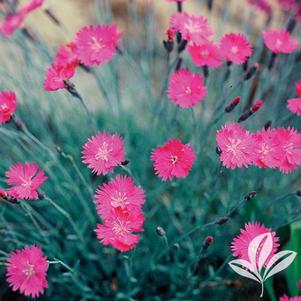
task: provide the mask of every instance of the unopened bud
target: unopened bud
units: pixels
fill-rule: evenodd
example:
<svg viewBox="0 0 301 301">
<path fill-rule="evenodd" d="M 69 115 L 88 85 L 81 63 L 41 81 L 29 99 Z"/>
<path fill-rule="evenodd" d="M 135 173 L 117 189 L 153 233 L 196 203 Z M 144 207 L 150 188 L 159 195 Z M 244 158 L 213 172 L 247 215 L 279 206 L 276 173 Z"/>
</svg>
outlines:
<svg viewBox="0 0 301 301">
<path fill-rule="evenodd" d="M 186 42 L 188 41 L 183 39 L 179 44 L 178 49 L 178 53 L 180 53 L 184 51 L 186 47 L 188 42 Z"/>
<path fill-rule="evenodd" d="M 297 23 L 295 19 L 296 18 L 290 18 L 289 20 L 286 28 L 289 33 L 292 33 L 295 28 Z"/>
<path fill-rule="evenodd" d="M 219 155 L 220 156 L 222 152 L 222 151 L 218 145 L 216 148 L 216 152 L 218 156 Z"/>
<path fill-rule="evenodd" d="M 129 164 L 129 160 L 126 160 L 120 163 L 122 164 L 120 165 L 125 166 Z"/>
<path fill-rule="evenodd" d="M 257 63 L 253 65 L 247 72 L 244 77 L 244 81 L 247 81 L 253 77 L 259 68 L 259 64 Z"/>
<path fill-rule="evenodd" d="M 207 0 L 207 6 L 209 11 L 211 11 L 213 6 L 213 0 Z"/>
<path fill-rule="evenodd" d="M 169 40 L 167 41 L 163 40 L 163 43 L 164 47 L 168 53 L 171 53 L 173 49 L 173 45 L 174 45 L 173 41 L 169 41 Z"/>
<path fill-rule="evenodd" d="M 263 105 L 263 101 L 261 100 L 257 100 L 254 105 L 253 104 L 250 110 L 253 112 L 251 113 L 253 113 L 257 112 Z"/>
<path fill-rule="evenodd" d="M 251 192 L 250 192 L 244 197 L 245 201 L 249 201 L 255 197 L 257 193 L 255 192 L 257 191 L 253 191 Z"/>
<path fill-rule="evenodd" d="M 239 123 L 246 120 L 256 112 L 262 107 L 263 103 L 261 100 L 257 100 L 255 104 L 251 106 L 251 108 L 240 116 L 238 120 Z"/>
<path fill-rule="evenodd" d="M 241 98 L 242 97 L 238 96 L 236 97 L 231 101 L 230 105 L 225 108 L 225 112 L 228 113 L 232 111 L 240 102 Z"/>
<path fill-rule="evenodd" d="M 6 199 L 8 195 L 6 191 L 0 189 L 0 197 L 4 199 Z"/>
<path fill-rule="evenodd" d="M 215 239 L 211 236 L 207 236 L 205 239 L 203 247 L 205 248 L 203 249 L 206 249 L 211 245 L 213 244 L 214 240 Z"/>
<path fill-rule="evenodd" d="M 297 191 L 296 194 L 297 196 L 301 197 L 301 189 Z"/>
<path fill-rule="evenodd" d="M 301 289 L 301 280 L 298 280 L 297 282 L 297 286 L 300 291 Z"/>
<path fill-rule="evenodd" d="M 230 218 L 227 216 L 226 216 L 219 218 L 216 222 L 216 224 L 221 225 L 227 223 Z"/>
<path fill-rule="evenodd" d="M 157 235 L 158 235 L 162 237 L 162 236 L 166 236 L 166 232 L 165 231 L 162 227 L 158 226 L 156 229 L 156 231 Z"/>
<path fill-rule="evenodd" d="M 271 127 L 272 123 L 273 122 L 269 120 L 269 121 L 266 122 L 264 126 L 264 129 L 267 130 Z"/>
</svg>

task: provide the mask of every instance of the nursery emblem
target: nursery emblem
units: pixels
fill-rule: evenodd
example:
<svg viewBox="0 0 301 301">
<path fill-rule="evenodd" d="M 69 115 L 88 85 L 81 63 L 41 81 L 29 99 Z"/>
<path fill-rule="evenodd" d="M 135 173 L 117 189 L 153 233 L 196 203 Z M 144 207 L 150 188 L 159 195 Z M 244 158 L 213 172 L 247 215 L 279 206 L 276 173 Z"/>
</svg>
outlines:
<svg viewBox="0 0 301 301">
<path fill-rule="evenodd" d="M 260 297 L 264 296 L 263 295 L 264 289 L 264 282 L 269 278 L 283 270 L 287 268 L 294 260 L 297 254 L 296 252 L 288 250 L 279 252 L 273 255 L 273 235 L 269 232 L 257 236 L 251 241 L 248 247 L 248 256 L 249 260 L 240 259 L 236 259 L 229 262 L 230 267 L 237 273 L 242 276 L 256 281 L 261 284 L 261 293 Z"/>
</svg>

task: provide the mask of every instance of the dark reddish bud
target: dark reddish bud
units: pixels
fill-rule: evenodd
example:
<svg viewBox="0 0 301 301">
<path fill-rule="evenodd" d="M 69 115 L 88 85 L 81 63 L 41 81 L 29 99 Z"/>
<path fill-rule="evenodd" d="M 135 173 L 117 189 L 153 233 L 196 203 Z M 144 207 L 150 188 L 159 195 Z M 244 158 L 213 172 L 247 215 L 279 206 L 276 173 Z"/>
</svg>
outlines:
<svg viewBox="0 0 301 301">
<path fill-rule="evenodd" d="M 245 73 L 248 69 L 249 65 L 249 60 L 247 59 L 243 64 L 243 69 Z"/>
<path fill-rule="evenodd" d="M 251 113 L 254 113 L 258 111 L 263 105 L 263 101 L 261 100 L 257 100 L 255 104 L 253 105 L 252 106 L 250 110 L 253 112 Z"/>
<path fill-rule="evenodd" d="M 297 196 L 301 197 L 301 189 L 297 191 L 296 194 Z"/>
<path fill-rule="evenodd" d="M 212 11 L 213 5 L 213 0 L 207 0 L 207 6 L 209 11 Z"/>
<path fill-rule="evenodd" d="M 8 195 L 6 191 L 0 189 L 0 197 L 6 199 Z"/>
<path fill-rule="evenodd" d="M 289 33 L 292 33 L 295 28 L 297 23 L 295 19 L 296 18 L 290 18 L 289 20 L 286 28 Z"/>
<path fill-rule="evenodd" d="M 182 2 L 177 2 L 177 8 L 178 12 L 182 12 L 183 9 Z"/>
<path fill-rule="evenodd" d="M 203 66 L 203 69 L 204 77 L 207 78 L 209 74 L 209 71 L 208 66 Z"/>
<path fill-rule="evenodd" d="M 234 98 L 230 104 L 230 105 L 225 108 L 225 112 L 229 113 L 230 112 L 240 103 L 241 98 L 242 97 L 238 96 Z"/>
<path fill-rule="evenodd" d="M 259 64 L 257 63 L 253 65 L 247 72 L 244 77 L 244 81 L 247 81 L 253 77 L 259 68 Z"/>
<path fill-rule="evenodd" d="M 249 193 L 244 197 L 245 201 L 249 201 L 255 197 L 257 193 L 255 192 L 257 191 L 253 191 Z"/>
<path fill-rule="evenodd" d="M 182 36 L 180 32 L 176 32 L 176 39 L 178 44 L 181 42 L 182 38 Z"/>
<path fill-rule="evenodd" d="M 185 40 L 183 39 L 179 44 L 178 49 L 178 53 L 180 53 L 184 51 L 187 45 L 187 40 Z"/>
<path fill-rule="evenodd" d="M 212 245 L 214 241 L 214 238 L 211 236 L 207 236 L 205 240 L 205 245 L 208 246 Z"/>
<path fill-rule="evenodd" d="M 269 121 L 266 122 L 264 126 L 264 129 L 267 130 L 271 127 L 272 123 L 273 122 L 269 120 Z"/>
<path fill-rule="evenodd" d="M 222 152 L 222 151 L 218 145 L 216 148 L 216 152 L 218 156 L 219 155 L 220 156 Z"/>
<path fill-rule="evenodd" d="M 226 216 L 219 218 L 216 222 L 215 224 L 221 225 L 226 223 L 230 219 L 229 216 Z"/>
<path fill-rule="evenodd" d="M 301 289 L 301 280 L 298 280 L 297 282 L 297 286 L 300 291 Z"/>
<path fill-rule="evenodd" d="M 163 40 L 163 45 L 167 52 L 170 53 L 172 52 L 174 44 L 173 41 L 169 41 L 169 40 L 167 41 Z"/>
<path fill-rule="evenodd" d="M 121 165 L 125 166 L 129 164 L 129 160 L 124 160 L 126 161 L 121 162 Z"/>
<path fill-rule="evenodd" d="M 167 29 L 166 33 L 168 38 L 168 41 L 173 41 L 174 39 L 174 30 L 170 29 Z"/>
</svg>

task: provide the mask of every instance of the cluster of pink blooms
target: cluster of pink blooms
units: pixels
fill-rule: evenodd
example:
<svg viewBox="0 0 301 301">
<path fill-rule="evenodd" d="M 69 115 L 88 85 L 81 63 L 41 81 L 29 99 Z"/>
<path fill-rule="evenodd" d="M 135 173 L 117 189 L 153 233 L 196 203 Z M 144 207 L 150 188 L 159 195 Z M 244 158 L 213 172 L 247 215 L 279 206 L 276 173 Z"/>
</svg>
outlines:
<svg viewBox="0 0 301 301">
<path fill-rule="evenodd" d="M 13 14 L 9 14 L 5 16 L 4 20 L 0 21 L 0 34 L 4 35 L 5 36 L 9 36 L 15 33 L 15 31 L 21 27 L 24 22 L 24 21 L 28 14 L 35 10 L 43 5 L 45 0 L 31 0 L 26 4 L 21 7 L 20 8 L 17 12 Z"/>
<path fill-rule="evenodd" d="M 0 92 L 0 124 L 2 124 L 6 123 L 10 121 L 17 107 L 16 96 L 15 92 L 11 91 L 4 91 Z"/>
<path fill-rule="evenodd" d="M 187 144 L 183 144 L 180 140 L 176 139 L 169 139 L 164 145 L 160 146 L 153 150 L 151 158 L 154 164 L 154 168 L 157 175 L 161 177 L 164 181 L 171 180 L 175 177 L 180 178 L 185 178 L 191 170 L 193 164 L 196 159 L 195 150 Z"/>
<path fill-rule="evenodd" d="M 235 237 L 231 244 L 231 248 L 233 252 L 233 256 L 250 262 L 249 258 L 248 249 L 250 244 L 253 239 L 262 234 L 271 233 L 273 241 L 273 248 L 269 256 L 266 260 L 265 265 L 267 265 L 270 260 L 273 256 L 278 251 L 279 243 L 279 239 L 274 232 L 270 231 L 272 230 L 268 228 L 258 222 L 250 222 L 245 225 L 245 229 L 241 229 L 239 235 Z"/>
<path fill-rule="evenodd" d="M 123 252 L 127 251 L 135 247 L 139 240 L 139 235 L 134 233 L 143 232 L 144 214 L 143 216 L 142 206 L 145 201 L 143 190 L 135 185 L 130 177 L 117 175 L 116 178 L 98 188 L 96 193 L 95 200 L 97 211 L 104 223 L 97 225 L 96 233 L 99 240 L 105 245 L 110 245 Z M 105 175 L 112 172 L 116 166 L 120 165 L 124 160 L 125 155 L 123 139 L 117 135 L 103 132 L 91 137 L 84 146 L 83 155 L 83 163 L 87 164 L 92 171 L 98 175 Z"/>
<path fill-rule="evenodd" d="M 44 293 L 44 289 L 48 287 L 48 282 L 46 278 L 48 267 L 48 263 L 47 259 L 44 255 L 42 250 L 38 246 L 32 245 L 34 246 L 27 246 L 23 249 L 14 251 L 16 252 L 10 252 L 10 256 L 7 260 L 7 280 L 11 287 L 14 292 L 18 290 L 26 296 L 34 298 Z"/>
<path fill-rule="evenodd" d="M 263 129 L 255 133 L 251 133 L 237 123 L 229 123 L 224 125 L 221 130 L 217 131 L 216 140 L 219 148 L 221 152 L 220 157 L 221 162 L 225 167 L 234 169 L 236 168 L 247 167 L 252 164 L 262 168 L 279 168 L 281 172 L 286 173 L 291 172 L 301 165 L 301 134 L 292 128 L 285 128 Z"/>
<path fill-rule="evenodd" d="M 287 297 L 289 296 L 285 295 L 281 297 L 280 297 L 279 301 L 301 301 L 301 296 L 291 297 Z"/>
<path fill-rule="evenodd" d="M 289 99 L 287 102 L 287 108 L 293 113 L 299 116 L 301 116 L 301 81 L 300 81 L 296 83 L 295 88 L 296 93 L 298 96 L 297 98 Z"/>
<path fill-rule="evenodd" d="M 116 53 L 116 49 L 118 46 L 121 35 L 115 24 L 100 24 L 95 26 L 92 25 L 83 27 L 76 35 L 75 40 L 66 45 L 62 45 L 59 49 L 55 57 L 51 66 L 46 71 L 44 85 L 45 91 L 55 91 L 55 90 L 67 88 L 67 83 L 74 75 L 77 67 L 82 64 L 88 67 L 98 66 L 110 62 Z"/>
</svg>

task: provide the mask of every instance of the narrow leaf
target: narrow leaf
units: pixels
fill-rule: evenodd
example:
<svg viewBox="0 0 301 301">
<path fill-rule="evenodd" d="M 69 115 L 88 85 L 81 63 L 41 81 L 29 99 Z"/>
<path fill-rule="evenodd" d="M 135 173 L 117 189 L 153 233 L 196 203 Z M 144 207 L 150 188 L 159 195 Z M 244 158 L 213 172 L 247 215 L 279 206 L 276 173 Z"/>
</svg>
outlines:
<svg viewBox="0 0 301 301">
<path fill-rule="evenodd" d="M 230 267 L 237 273 L 242 276 L 256 281 L 260 283 L 261 283 L 261 279 L 258 278 L 251 272 L 253 267 L 252 266 L 249 262 L 244 260 L 239 259 L 237 260 L 233 260 L 229 262 Z M 236 265 L 240 265 L 246 269 L 244 269 Z M 246 270 L 247 269 L 249 270 Z M 260 278 L 260 275 L 259 276 Z"/>
</svg>

